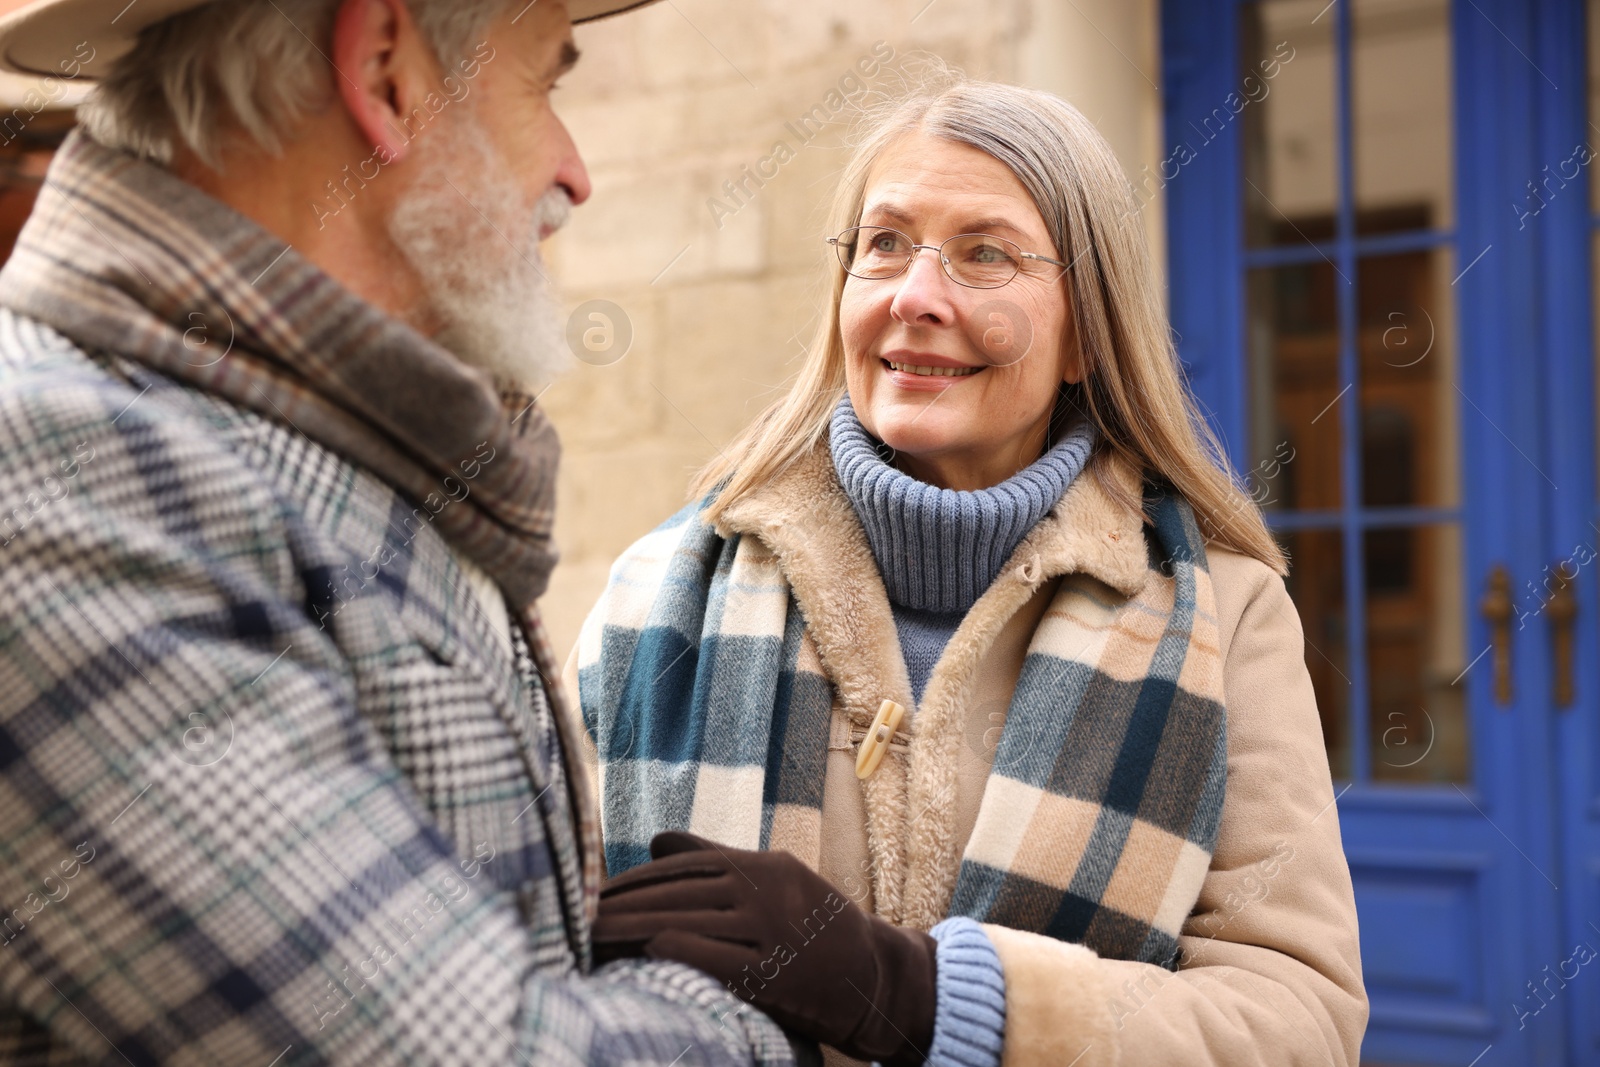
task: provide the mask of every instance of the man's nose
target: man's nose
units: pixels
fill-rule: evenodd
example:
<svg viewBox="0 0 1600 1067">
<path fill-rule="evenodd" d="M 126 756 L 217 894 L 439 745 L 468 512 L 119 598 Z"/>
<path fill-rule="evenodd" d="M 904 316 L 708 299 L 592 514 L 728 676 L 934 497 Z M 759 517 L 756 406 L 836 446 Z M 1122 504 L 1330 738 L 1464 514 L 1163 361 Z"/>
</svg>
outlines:
<svg viewBox="0 0 1600 1067">
<path fill-rule="evenodd" d="M 580 205 L 592 195 L 592 183 L 582 158 L 564 123 L 558 123 L 561 157 L 562 161 L 553 179 L 554 183 L 565 188 L 574 206 Z"/>
</svg>

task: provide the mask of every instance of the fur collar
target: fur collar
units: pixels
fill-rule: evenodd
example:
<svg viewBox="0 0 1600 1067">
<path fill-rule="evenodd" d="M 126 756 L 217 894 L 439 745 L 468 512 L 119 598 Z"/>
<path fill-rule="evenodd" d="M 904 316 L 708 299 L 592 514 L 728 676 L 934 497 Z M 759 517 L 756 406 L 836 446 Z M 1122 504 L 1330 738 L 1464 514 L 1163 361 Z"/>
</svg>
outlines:
<svg viewBox="0 0 1600 1067">
<path fill-rule="evenodd" d="M 1087 470 L 1018 546 L 992 585 L 968 612 L 930 678 L 920 704 L 913 702 L 887 593 L 859 519 L 840 484 L 825 441 L 770 482 L 729 507 L 716 530 L 723 538 L 742 533 L 759 538 L 778 558 L 846 716 L 859 731 L 868 726 L 884 697 L 915 709 L 905 749 L 893 748 L 878 773 L 865 782 L 876 910 L 890 920 L 926 929 L 945 915 L 959 862 L 959 850 L 951 832 L 951 793 L 963 728 L 962 709 L 970 704 L 977 668 L 1005 624 L 1049 581 L 1065 574 L 1084 573 L 1130 598 L 1142 591 L 1151 573 L 1141 514 L 1121 506 Z M 1105 472 L 1135 500 L 1143 496 L 1139 470 L 1113 454 Z"/>
</svg>

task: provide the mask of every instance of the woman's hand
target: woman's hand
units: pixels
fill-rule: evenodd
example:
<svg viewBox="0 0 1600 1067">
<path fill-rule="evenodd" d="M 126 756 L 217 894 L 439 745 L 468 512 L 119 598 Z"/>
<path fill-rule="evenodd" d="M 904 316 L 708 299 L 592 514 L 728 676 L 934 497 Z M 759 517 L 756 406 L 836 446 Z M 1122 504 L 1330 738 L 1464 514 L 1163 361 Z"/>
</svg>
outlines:
<svg viewBox="0 0 1600 1067">
<path fill-rule="evenodd" d="M 637 955 L 680 961 L 706 971 L 781 1024 L 856 1058 L 879 1061 L 891 1067 L 914 1067 L 923 1063 L 933 1037 L 936 1002 L 936 945 L 926 933 L 897 927 L 864 911 L 789 853 L 748 851 L 723 847 L 689 833 L 660 833 L 650 843 L 653 860 L 611 879 L 603 889 L 593 939 L 596 963 Z"/>
</svg>

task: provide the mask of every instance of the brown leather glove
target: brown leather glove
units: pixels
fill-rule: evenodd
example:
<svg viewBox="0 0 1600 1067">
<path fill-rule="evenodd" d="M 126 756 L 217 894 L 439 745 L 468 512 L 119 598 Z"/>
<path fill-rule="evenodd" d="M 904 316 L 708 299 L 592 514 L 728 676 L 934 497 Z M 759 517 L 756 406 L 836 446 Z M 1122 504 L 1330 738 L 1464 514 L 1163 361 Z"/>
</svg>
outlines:
<svg viewBox="0 0 1600 1067">
<path fill-rule="evenodd" d="M 723 847 L 685 832 L 658 833 L 650 845 L 653 860 L 611 879 L 603 888 L 593 938 L 596 963 L 631 956 L 676 960 L 706 971 L 782 1025 L 859 1059 L 880 1061 L 888 1067 L 919 1067 L 933 1039 L 936 1004 L 936 942 L 926 933 L 897 927 L 863 910 L 788 852 L 755 852 Z"/>
</svg>

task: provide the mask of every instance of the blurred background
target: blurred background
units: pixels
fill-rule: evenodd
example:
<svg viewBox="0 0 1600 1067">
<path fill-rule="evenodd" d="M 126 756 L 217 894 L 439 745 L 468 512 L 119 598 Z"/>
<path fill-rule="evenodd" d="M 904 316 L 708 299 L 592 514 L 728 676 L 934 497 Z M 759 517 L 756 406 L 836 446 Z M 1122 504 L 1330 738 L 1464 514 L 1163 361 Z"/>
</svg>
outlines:
<svg viewBox="0 0 1600 1067">
<path fill-rule="evenodd" d="M 669 0 L 634 16 L 578 30 L 584 60 L 556 98 L 594 176 L 595 195 L 546 249 L 571 314 L 568 336 L 581 362 L 543 397 L 565 440 L 557 529 L 564 557 L 544 606 L 559 652 L 566 653 L 619 551 L 682 505 L 689 476 L 785 387 L 818 320 L 828 203 L 856 108 L 904 86 L 931 55 L 978 76 L 1047 88 L 1097 122 L 1125 168 L 1161 273 L 1183 366 L 1239 473 L 1287 548 L 1361 913 L 1364 966 L 1373 1007 L 1365 1063 L 1600 1065 L 1600 646 L 1594 565 L 1600 542 L 1594 316 L 1600 188 L 1593 176 L 1600 0 L 815 0 L 802 4 Z M 17 82 L 0 117 L 0 252 L 7 252 L 71 115 L 70 101 Z"/>
</svg>

